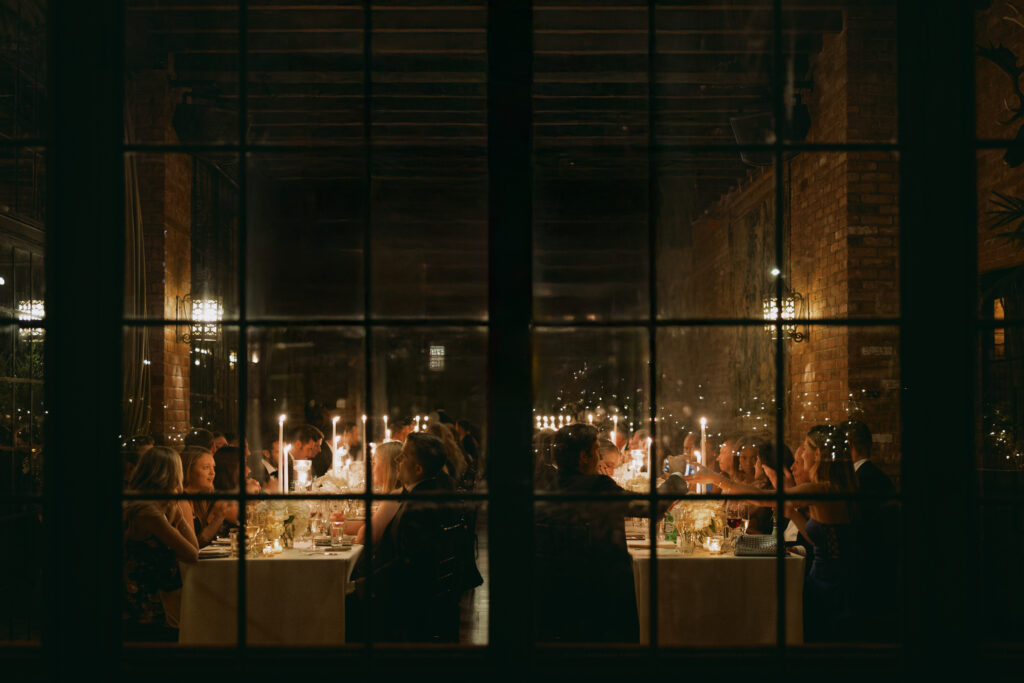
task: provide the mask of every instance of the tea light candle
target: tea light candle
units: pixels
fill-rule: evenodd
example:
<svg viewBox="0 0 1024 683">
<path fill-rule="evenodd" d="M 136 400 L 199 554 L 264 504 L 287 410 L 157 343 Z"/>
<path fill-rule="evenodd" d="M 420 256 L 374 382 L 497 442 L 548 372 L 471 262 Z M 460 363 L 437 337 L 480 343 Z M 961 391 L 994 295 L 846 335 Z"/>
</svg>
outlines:
<svg viewBox="0 0 1024 683">
<path fill-rule="evenodd" d="M 275 539 L 273 543 L 272 550 L 273 555 L 279 554 L 283 551 L 283 547 L 280 542 L 280 539 Z"/>
<path fill-rule="evenodd" d="M 718 537 L 707 538 L 707 547 L 708 551 L 714 554 L 721 553 L 722 549 L 722 539 Z"/>
<path fill-rule="evenodd" d="M 266 542 L 262 550 L 262 555 L 267 556 L 273 554 L 273 547 L 270 542 Z"/>
</svg>

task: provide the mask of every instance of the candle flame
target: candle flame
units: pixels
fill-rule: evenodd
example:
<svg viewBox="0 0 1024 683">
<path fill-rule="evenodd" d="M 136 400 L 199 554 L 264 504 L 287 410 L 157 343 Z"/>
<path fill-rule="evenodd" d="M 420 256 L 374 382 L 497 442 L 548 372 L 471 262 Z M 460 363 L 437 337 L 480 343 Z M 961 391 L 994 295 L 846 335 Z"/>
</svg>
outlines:
<svg viewBox="0 0 1024 683">
<path fill-rule="evenodd" d="M 286 420 L 286 414 L 281 414 L 279 417 L 278 422 L 279 420 L 279 425 L 283 425 Z"/>
<path fill-rule="evenodd" d="M 708 422 L 706 417 L 702 417 L 701 419 L 700 417 L 700 424 L 702 427 L 706 427 Z"/>
</svg>

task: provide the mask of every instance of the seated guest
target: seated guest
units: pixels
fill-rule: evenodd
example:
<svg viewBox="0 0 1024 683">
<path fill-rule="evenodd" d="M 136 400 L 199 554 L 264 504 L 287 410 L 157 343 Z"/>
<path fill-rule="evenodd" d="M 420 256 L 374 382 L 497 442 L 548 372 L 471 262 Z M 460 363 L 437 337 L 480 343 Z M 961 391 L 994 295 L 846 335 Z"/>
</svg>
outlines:
<svg viewBox="0 0 1024 683">
<path fill-rule="evenodd" d="M 345 448 L 349 456 L 355 460 L 362 460 L 362 445 L 359 428 L 355 422 L 349 421 L 343 421 L 338 424 L 339 448 Z"/>
<path fill-rule="evenodd" d="M 621 458 L 621 454 L 619 450 L 611 441 L 599 438 L 598 445 L 600 460 L 598 464 L 598 473 L 609 477 L 613 476 L 620 463 Z"/>
<path fill-rule="evenodd" d="M 849 420 L 840 427 L 848 439 L 853 465 L 856 475 L 858 492 L 873 497 L 860 500 L 861 553 L 859 573 L 863 586 L 861 594 L 865 602 L 864 614 L 869 615 L 864 634 L 866 640 L 889 642 L 896 639 L 898 631 L 898 609 L 899 599 L 898 582 L 887 577 L 898 577 L 900 573 L 898 535 L 901 525 L 899 501 L 881 498 L 895 495 L 896 491 L 892 481 L 870 460 L 872 441 L 871 431 L 863 421 Z"/>
<path fill-rule="evenodd" d="M 379 543 L 375 545 L 369 566 L 374 575 L 373 581 L 372 614 L 381 621 L 377 631 L 383 640 L 420 641 L 437 639 L 439 629 L 437 609 L 443 607 L 434 599 L 438 592 L 438 567 L 442 530 L 447 518 L 445 506 L 423 500 L 406 500 L 400 502 L 391 519 L 384 527 Z M 442 472 L 446 459 L 444 443 L 435 435 L 415 432 L 409 435 L 398 457 L 398 478 L 404 493 L 452 492 L 450 481 Z M 455 595 L 455 636 L 458 628 L 457 599 Z M 362 565 L 356 571 L 366 571 Z"/>
<path fill-rule="evenodd" d="M 857 587 L 855 571 L 858 556 L 856 535 L 853 523 L 857 510 L 847 501 L 811 501 L 798 499 L 787 502 L 786 515 L 796 524 L 804 538 L 814 546 L 814 557 L 804 585 L 804 616 L 805 640 L 809 642 L 850 640 L 857 633 Z M 795 496 L 852 493 L 855 487 L 854 473 L 845 435 L 833 425 L 817 425 L 810 430 L 795 455 L 809 474 L 810 482 L 790 487 L 782 482 L 787 493 Z M 751 485 L 734 482 L 719 474 L 702 472 L 687 479 L 696 483 L 711 483 L 722 488 L 725 493 L 757 493 L 761 490 Z M 800 511 L 801 506 L 809 508 L 809 517 L 805 517 Z M 760 504 L 772 504 L 763 500 Z"/>
<path fill-rule="evenodd" d="M 124 502 L 123 511 L 124 535 L 124 558 L 123 631 L 125 640 L 148 640 L 177 641 L 181 581 L 177 561 L 194 562 L 198 560 L 198 545 L 191 522 L 192 510 L 185 501 L 133 501 Z M 153 446 L 140 456 L 127 490 L 134 494 L 179 494 L 182 490 L 181 458 L 171 448 Z"/>
<path fill-rule="evenodd" d="M 414 429 L 414 424 L 411 418 L 403 417 L 394 417 L 391 423 L 392 433 L 393 439 L 402 443 L 406 441 L 408 434 L 413 433 Z"/>
<path fill-rule="evenodd" d="M 535 574 L 538 578 L 535 594 L 535 635 L 538 640 L 570 642 L 638 642 L 639 630 L 631 560 L 625 541 L 625 518 L 650 515 L 648 502 L 611 499 L 607 502 L 543 503 L 537 505 Z M 621 495 L 628 493 L 607 476 L 599 473 L 601 458 L 597 430 L 590 425 L 574 424 L 559 429 L 555 436 L 553 449 L 558 468 L 558 486 L 561 493 Z M 674 475 L 658 491 L 682 494 L 686 489 L 681 477 Z"/>
<path fill-rule="evenodd" d="M 427 429 L 427 433 L 434 435 L 442 441 L 446 457 L 445 470 L 457 488 L 463 488 L 468 468 L 468 464 L 464 455 L 454 439 L 454 434 L 447 424 L 439 423 L 431 423 Z"/>
<path fill-rule="evenodd" d="M 180 455 L 184 479 L 184 492 L 190 494 L 214 492 L 215 462 L 213 454 L 208 450 L 195 446 L 185 447 Z M 227 512 L 227 501 L 197 500 L 189 501 L 195 534 L 199 542 L 199 547 L 205 547 L 218 535 Z"/>
<path fill-rule="evenodd" d="M 239 448 L 231 446 L 224 446 L 214 455 L 215 465 L 214 490 L 218 492 L 231 493 L 237 493 L 239 489 Z M 225 517 L 217 536 L 226 536 L 231 528 L 237 528 L 239 507 L 236 501 L 225 501 Z M 251 495 L 260 493 L 261 488 L 257 481 L 248 477 L 251 471 L 246 464 L 245 471 L 245 484 L 247 493 Z"/>
<path fill-rule="evenodd" d="M 552 448 L 555 434 L 550 428 L 536 431 L 532 440 L 534 459 L 534 488 L 538 491 L 551 491 L 557 488 L 558 471 L 553 459 Z"/>
<path fill-rule="evenodd" d="M 215 455 L 220 448 L 228 445 L 229 441 L 228 436 L 224 432 L 217 431 L 213 432 L 214 439 L 210 450 Z"/>
<path fill-rule="evenodd" d="M 201 428 L 194 428 L 185 436 L 184 443 L 184 447 L 196 446 L 208 450 L 212 454 L 215 448 L 215 438 L 213 433 L 208 430 Z"/>
<path fill-rule="evenodd" d="M 322 432 L 315 426 L 308 424 L 302 424 L 290 428 L 285 434 L 286 459 L 289 476 L 289 490 L 295 490 L 295 481 L 294 460 L 312 460 L 320 453 L 324 438 Z M 274 481 L 269 483 L 269 489 L 280 491 L 279 483 L 274 487 L 274 483 L 279 482 L 280 466 L 271 477 Z"/>
<path fill-rule="evenodd" d="M 372 456 L 372 469 L 373 489 L 375 493 L 387 493 L 396 494 L 402 492 L 398 485 L 398 459 L 403 447 L 402 442 L 390 441 L 382 444 L 375 449 Z M 371 523 L 373 532 L 372 539 L 374 547 L 379 544 L 385 529 L 392 519 L 398 508 L 398 500 L 384 500 L 379 503 L 373 513 Z M 361 522 L 345 522 L 345 534 L 356 534 L 355 544 L 365 545 L 365 524 Z M 331 521 L 344 521 L 344 513 L 336 512 L 331 515 Z"/>
<path fill-rule="evenodd" d="M 743 460 L 753 461 L 753 470 L 758 473 L 753 479 L 754 486 L 766 492 L 774 490 L 776 485 L 769 476 L 768 472 L 774 473 L 780 471 L 779 460 L 774 444 L 757 436 L 744 441 L 741 448 L 741 469 Z M 774 508 L 767 505 L 747 504 L 748 519 L 747 534 L 762 535 L 772 533 L 775 521 Z M 789 472 L 794 458 L 789 449 L 783 445 L 782 462 L 782 471 Z M 788 525 L 790 520 L 783 518 L 784 523 Z"/>
</svg>

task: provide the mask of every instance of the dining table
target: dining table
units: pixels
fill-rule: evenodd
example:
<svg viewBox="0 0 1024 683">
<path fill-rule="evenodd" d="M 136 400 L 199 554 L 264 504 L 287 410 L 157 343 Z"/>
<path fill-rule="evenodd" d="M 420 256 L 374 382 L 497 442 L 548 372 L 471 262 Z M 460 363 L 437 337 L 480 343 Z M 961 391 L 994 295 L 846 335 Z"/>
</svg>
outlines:
<svg viewBox="0 0 1024 683">
<path fill-rule="evenodd" d="M 701 647 L 770 646 L 777 644 L 777 627 L 778 604 L 777 591 L 778 559 L 773 556 L 735 556 L 731 552 L 716 554 L 697 548 L 690 554 L 681 554 L 673 544 L 660 542 L 655 549 L 657 561 L 657 641 L 660 646 Z M 787 644 L 800 644 L 803 640 L 803 599 L 804 557 L 788 554 L 783 561 L 785 569 L 785 631 Z M 649 540 L 638 540 L 627 543 L 632 560 L 641 643 L 650 643 L 650 572 L 651 552 Z"/>
<path fill-rule="evenodd" d="M 246 603 L 246 643 L 257 646 L 332 646 L 345 644 L 345 598 L 353 589 L 351 574 L 363 548 L 356 544 L 344 550 L 327 550 L 311 546 L 307 548 L 287 548 L 278 554 L 249 556 L 245 559 Z M 221 646 L 237 644 L 238 580 L 240 561 L 237 557 L 203 557 L 202 553 L 197 563 L 181 563 L 182 586 L 179 642 L 183 644 Z"/>
</svg>

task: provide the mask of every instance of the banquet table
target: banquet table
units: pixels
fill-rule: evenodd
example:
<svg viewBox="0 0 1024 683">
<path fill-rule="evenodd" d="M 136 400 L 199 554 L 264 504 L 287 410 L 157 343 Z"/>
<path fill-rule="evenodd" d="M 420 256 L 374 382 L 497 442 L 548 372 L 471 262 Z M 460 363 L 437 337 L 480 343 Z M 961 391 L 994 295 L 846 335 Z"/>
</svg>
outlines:
<svg viewBox="0 0 1024 683">
<path fill-rule="evenodd" d="M 777 557 L 738 557 L 731 554 L 713 555 L 698 549 L 691 555 L 681 555 L 673 548 L 658 547 L 657 551 L 657 568 L 658 644 L 666 646 L 742 646 L 773 645 L 777 643 Z M 784 560 L 786 571 L 786 639 L 789 644 L 802 643 L 802 595 L 804 572 L 804 557 L 788 555 Z M 638 610 L 641 643 L 650 643 L 650 549 L 630 546 Z"/>
<path fill-rule="evenodd" d="M 345 643 L 345 596 L 351 590 L 350 575 L 363 548 L 357 545 L 348 550 L 329 554 L 319 551 L 288 549 L 277 555 L 246 559 L 247 621 L 247 641 L 249 645 L 276 646 L 282 645 L 319 646 L 339 645 Z M 210 645 L 231 645 L 237 643 L 237 582 L 239 563 L 238 558 L 210 558 L 193 564 L 181 563 L 183 587 L 178 641 L 183 644 Z"/>
</svg>

